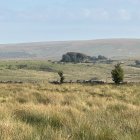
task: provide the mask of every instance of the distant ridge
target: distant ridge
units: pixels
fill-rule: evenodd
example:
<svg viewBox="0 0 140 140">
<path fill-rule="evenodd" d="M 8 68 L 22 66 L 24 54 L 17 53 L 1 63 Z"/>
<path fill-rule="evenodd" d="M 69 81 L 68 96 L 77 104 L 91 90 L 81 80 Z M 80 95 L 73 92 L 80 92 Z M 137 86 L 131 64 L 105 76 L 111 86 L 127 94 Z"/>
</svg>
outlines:
<svg viewBox="0 0 140 140">
<path fill-rule="evenodd" d="M 107 57 L 113 57 L 117 58 L 122 57 L 127 57 L 131 58 L 138 57 L 140 58 L 140 39 L 98 39 L 94 40 L 90 40 L 68 41 L 61 41 L 41 42 L 24 43 L 14 44 L 0 44 L 0 59 L 52 59 L 56 60 L 61 59 L 61 56 L 66 53 L 69 52 L 78 52 L 93 56 L 102 55 L 106 56 Z"/>
</svg>

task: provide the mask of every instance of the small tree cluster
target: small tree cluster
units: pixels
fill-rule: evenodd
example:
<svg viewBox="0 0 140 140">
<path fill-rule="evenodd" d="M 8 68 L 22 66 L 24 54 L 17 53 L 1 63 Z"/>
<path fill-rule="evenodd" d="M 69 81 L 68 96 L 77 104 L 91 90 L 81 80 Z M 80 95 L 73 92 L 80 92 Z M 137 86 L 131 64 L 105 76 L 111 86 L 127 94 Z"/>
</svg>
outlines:
<svg viewBox="0 0 140 140">
<path fill-rule="evenodd" d="M 140 65 L 140 60 L 137 60 L 135 61 L 136 65 Z"/>
<path fill-rule="evenodd" d="M 115 68 L 113 69 L 111 73 L 112 75 L 112 80 L 117 84 L 121 84 L 119 83 L 123 82 L 124 76 L 124 72 L 122 68 L 120 63 L 119 62 L 116 66 L 115 64 Z"/>
<path fill-rule="evenodd" d="M 65 62 L 71 62 L 75 63 L 86 62 L 92 62 L 100 60 L 106 60 L 108 59 L 104 56 L 100 55 L 98 55 L 98 57 L 93 56 L 93 57 L 80 53 L 74 52 L 69 52 L 67 53 L 62 56 L 62 60 L 60 61 Z"/>
<path fill-rule="evenodd" d="M 60 78 L 60 84 L 64 83 L 64 80 L 65 78 L 63 74 L 63 71 L 59 71 L 58 74 Z"/>
</svg>

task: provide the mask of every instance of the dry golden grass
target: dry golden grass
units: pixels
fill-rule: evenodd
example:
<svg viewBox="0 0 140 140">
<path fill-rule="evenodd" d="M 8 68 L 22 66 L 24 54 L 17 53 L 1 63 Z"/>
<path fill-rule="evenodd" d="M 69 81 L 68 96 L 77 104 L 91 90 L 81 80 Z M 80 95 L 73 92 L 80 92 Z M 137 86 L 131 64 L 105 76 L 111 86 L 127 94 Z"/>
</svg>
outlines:
<svg viewBox="0 0 140 140">
<path fill-rule="evenodd" d="M 95 86 L 87 85 L 70 84 L 58 85 L 53 85 L 46 83 L 42 83 L 38 84 L 0 84 L 0 140 L 140 140 L 140 91 L 139 84 L 114 86 L 116 85 L 93 85 Z"/>
</svg>

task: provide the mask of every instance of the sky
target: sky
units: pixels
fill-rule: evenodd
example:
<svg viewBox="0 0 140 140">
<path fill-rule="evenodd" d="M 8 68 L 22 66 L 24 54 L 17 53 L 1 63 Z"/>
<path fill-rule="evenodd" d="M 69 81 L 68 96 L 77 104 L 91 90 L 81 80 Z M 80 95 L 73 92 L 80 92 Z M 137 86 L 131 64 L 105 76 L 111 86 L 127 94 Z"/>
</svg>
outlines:
<svg viewBox="0 0 140 140">
<path fill-rule="evenodd" d="M 0 44 L 7 43 L 37 42 L 46 41 L 53 41 L 76 40 L 89 40 L 94 39 L 117 38 L 140 38 L 140 0 L 0 0 Z"/>
</svg>

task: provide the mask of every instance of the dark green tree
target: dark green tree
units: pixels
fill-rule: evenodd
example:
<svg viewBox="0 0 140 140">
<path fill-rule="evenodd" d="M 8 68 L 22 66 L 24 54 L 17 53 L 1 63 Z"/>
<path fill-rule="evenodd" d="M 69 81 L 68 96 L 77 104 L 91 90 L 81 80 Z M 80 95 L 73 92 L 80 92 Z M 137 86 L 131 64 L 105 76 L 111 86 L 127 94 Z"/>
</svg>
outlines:
<svg viewBox="0 0 140 140">
<path fill-rule="evenodd" d="M 60 78 L 60 84 L 64 83 L 64 80 L 65 78 L 63 74 L 63 71 L 59 71 L 58 74 Z"/>
<path fill-rule="evenodd" d="M 115 64 L 115 68 L 114 68 L 111 73 L 112 75 L 112 80 L 117 84 L 121 84 L 119 83 L 123 82 L 124 76 L 124 70 L 122 68 L 120 63 L 119 62 L 116 66 Z"/>
<path fill-rule="evenodd" d="M 138 60 L 135 61 L 136 65 L 140 65 L 140 61 Z"/>
</svg>

